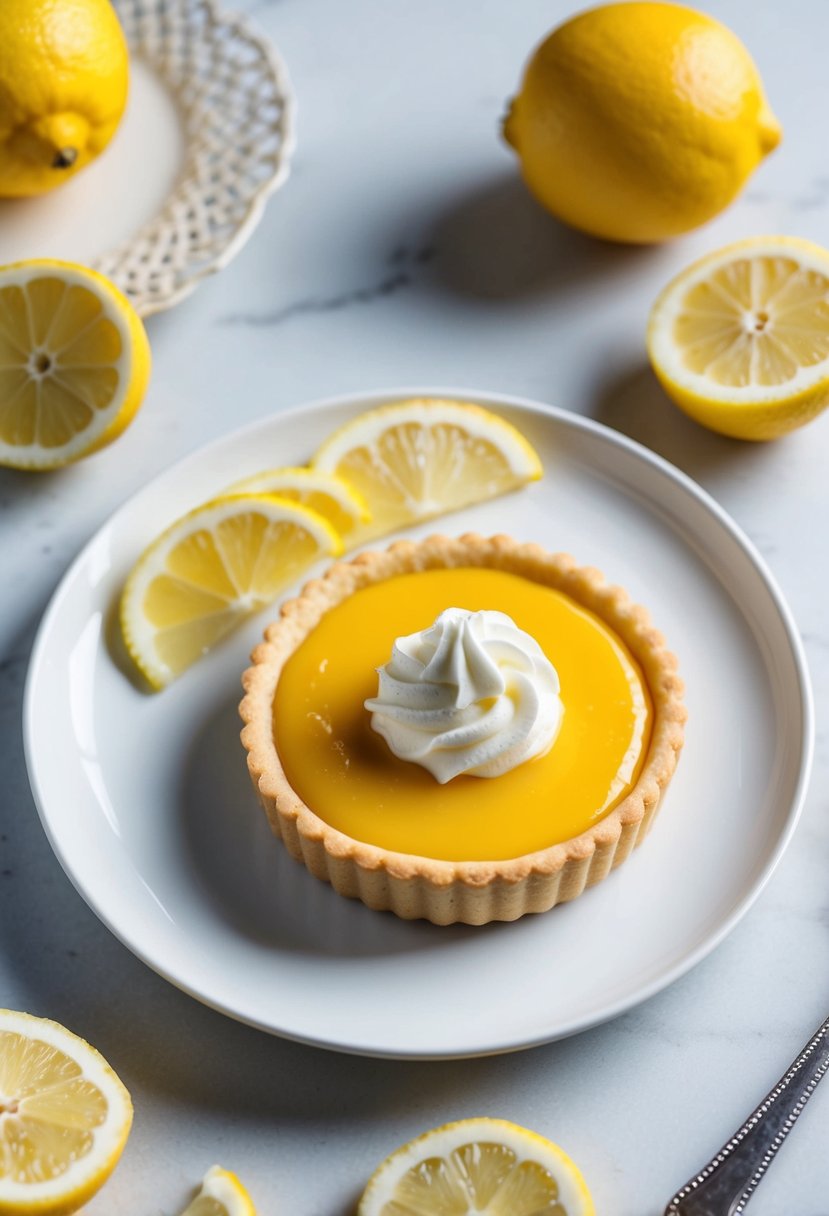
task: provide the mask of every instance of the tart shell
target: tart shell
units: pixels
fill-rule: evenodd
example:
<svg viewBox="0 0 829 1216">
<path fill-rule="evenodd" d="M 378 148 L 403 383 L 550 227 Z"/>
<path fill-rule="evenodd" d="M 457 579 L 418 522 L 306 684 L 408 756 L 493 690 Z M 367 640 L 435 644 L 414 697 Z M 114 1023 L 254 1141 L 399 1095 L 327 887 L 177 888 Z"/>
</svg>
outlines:
<svg viewBox="0 0 829 1216">
<path fill-rule="evenodd" d="M 399 541 L 384 551 L 362 553 L 349 562 L 339 562 L 282 606 L 280 618 L 268 627 L 243 677 L 242 736 L 252 782 L 274 833 L 281 838 L 291 855 L 342 895 L 358 899 L 375 910 L 388 910 L 405 919 L 423 918 L 440 925 L 514 920 L 576 898 L 622 863 L 647 834 L 673 773 L 683 743 L 686 714 L 676 660 L 643 608 L 632 603 L 626 591 L 608 584 L 598 570 L 578 566 L 568 554 L 550 554 L 536 544 L 519 543 L 506 536 L 483 537 L 468 533 L 458 538 L 434 536 L 419 542 Z M 393 852 L 352 838 L 328 825 L 301 800 L 286 778 L 274 740 L 272 722 L 274 695 L 284 665 L 325 614 L 361 588 L 400 575 L 430 568 L 489 567 L 519 575 L 562 592 L 597 615 L 618 633 L 642 668 L 653 701 L 654 717 L 649 747 L 639 778 L 627 796 L 592 828 L 562 843 L 508 861 L 452 862 Z"/>
</svg>

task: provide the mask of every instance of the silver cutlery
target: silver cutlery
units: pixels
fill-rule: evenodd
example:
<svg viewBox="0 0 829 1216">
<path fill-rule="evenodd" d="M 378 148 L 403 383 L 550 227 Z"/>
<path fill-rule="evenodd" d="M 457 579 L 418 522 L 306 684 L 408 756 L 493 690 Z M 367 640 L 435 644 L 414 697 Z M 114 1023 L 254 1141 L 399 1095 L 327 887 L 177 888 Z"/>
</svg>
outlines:
<svg viewBox="0 0 829 1216">
<path fill-rule="evenodd" d="M 827 1019 L 807 1044 L 775 1086 L 743 1124 L 723 1146 L 710 1162 L 680 1189 L 666 1207 L 664 1216 L 739 1216 L 822 1078 L 829 1070 L 829 1019 Z"/>
</svg>

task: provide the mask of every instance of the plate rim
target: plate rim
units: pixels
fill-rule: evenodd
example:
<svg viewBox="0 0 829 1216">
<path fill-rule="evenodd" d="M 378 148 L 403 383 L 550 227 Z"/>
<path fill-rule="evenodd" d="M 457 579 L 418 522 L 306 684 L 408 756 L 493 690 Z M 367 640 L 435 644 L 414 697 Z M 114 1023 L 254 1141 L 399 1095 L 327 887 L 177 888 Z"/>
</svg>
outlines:
<svg viewBox="0 0 829 1216">
<path fill-rule="evenodd" d="M 234 1020 L 264 1032 L 300 1044 L 363 1057 L 422 1061 L 473 1058 L 525 1050 L 579 1034 L 635 1008 L 678 980 L 711 954 L 737 926 L 761 895 L 784 856 L 799 822 L 809 785 L 814 755 L 814 703 L 810 674 L 801 637 L 792 612 L 768 564 L 748 535 L 716 499 L 682 470 L 634 439 L 600 422 L 537 399 L 464 387 L 416 385 L 330 395 L 264 415 L 209 441 L 166 466 L 110 513 L 83 545 L 58 582 L 41 617 L 33 643 L 25 677 L 22 720 L 25 764 L 35 807 L 48 842 L 69 881 L 95 915 L 131 953 L 161 977 L 202 1004 Z M 102 533 L 130 512 L 135 501 L 164 478 L 198 463 L 230 442 L 263 428 L 277 419 L 288 423 L 296 417 L 352 405 L 363 410 L 414 396 L 474 401 L 485 406 L 515 408 L 555 419 L 562 425 L 585 432 L 638 458 L 678 484 L 704 508 L 747 556 L 762 581 L 784 630 L 797 681 L 802 724 L 797 781 L 784 823 L 759 872 L 734 907 L 697 946 L 638 990 L 594 1009 L 590 1015 L 574 1018 L 550 1032 L 496 1042 L 469 1050 L 458 1047 L 434 1051 L 373 1049 L 363 1044 L 299 1033 L 263 1022 L 201 992 L 153 958 L 113 923 L 92 894 L 83 889 L 68 865 L 49 820 L 35 761 L 35 690 L 49 634 L 70 587 Z"/>
</svg>

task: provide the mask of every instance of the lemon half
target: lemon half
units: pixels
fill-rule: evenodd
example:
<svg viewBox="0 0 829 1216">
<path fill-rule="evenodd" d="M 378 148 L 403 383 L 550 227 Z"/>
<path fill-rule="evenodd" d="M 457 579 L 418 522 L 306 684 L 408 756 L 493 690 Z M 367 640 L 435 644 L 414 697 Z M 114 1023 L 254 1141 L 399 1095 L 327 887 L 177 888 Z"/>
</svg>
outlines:
<svg viewBox="0 0 829 1216">
<path fill-rule="evenodd" d="M 648 352 L 656 375 L 674 402 L 698 422 L 723 434 L 749 440 L 770 440 L 809 422 L 829 404 L 829 251 L 802 239 L 774 236 L 751 238 L 722 248 L 690 266 L 671 281 L 654 303 L 648 326 Z"/>
<path fill-rule="evenodd" d="M 105 446 L 120 435 L 133 418 L 144 397 L 151 369 L 150 347 L 142 322 L 125 296 L 107 278 L 83 266 L 52 260 L 34 260 L 0 267 L 0 464 L 39 471 L 65 465 Z"/>
<path fill-rule="evenodd" d="M 55 1022 L 23 1013 L 0 1010 L 0 1216 L 66 1216 L 84 1205 L 109 1177 L 123 1150 L 132 1124 L 132 1105 L 127 1090 L 101 1055 L 82 1039 Z"/>
<path fill-rule="evenodd" d="M 516 1124 L 494 1118 L 473 1118 L 441 1126 L 404 1145 L 386 1159 L 372 1176 L 360 1201 L 357 1216 L 487 1216 L 594 1216 L 595 1209 L 585 1182 L 575 1163 L 556 1144 Z"/>
</svg>

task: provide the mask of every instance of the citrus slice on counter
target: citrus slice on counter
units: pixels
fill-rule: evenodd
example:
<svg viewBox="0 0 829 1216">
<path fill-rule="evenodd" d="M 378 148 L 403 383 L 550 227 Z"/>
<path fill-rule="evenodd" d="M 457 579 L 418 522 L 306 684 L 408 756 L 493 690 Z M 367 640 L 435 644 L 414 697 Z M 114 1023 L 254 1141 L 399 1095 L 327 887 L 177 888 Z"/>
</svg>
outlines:
<svg viewBox="0 0 829 1216">
<path fill-rule="evenodd" d="M 256 1216 L 256 1210 L 248 1192 L 235 1174 L 215 1164 L 205 1173 L 199 1192 L 180 1216 Z"/>
<path fill-rule="evenodd" d="M 530 444 L 517 429 L 493 412 L 468 403 L 436 399 L 418 399 L 387 405 L 360 415 L 334 433 L 318 450 L 311 467 L 340 477 L 354 487 L 367 502 L 372 521 L 359 529 L 360 541 L 505 493 L 542 476 L 541 462 Z"/>
<path fill-rule="evenodd" d="M 90 1045 L 58 1023 L 23 1013 L 0 1010 L 0 1212 L 5 1216 L 66 1216 L 84 1205 L 109 1177 L 123 1151 L 132 1123 L 132 1104 L 127 1090 L 103 1057 Z"/>
<path fill-rule="evenodd" d="M 320 557 L 342 553 L 342 542 L 327 520 L 307 508 L 274 496 L 236 495 L 213 500 L 178 520 L 143 552 L 127 580 L 120 606 L 121 626 L 127 649 L 141 672 L 155 689 L 165 686 L 234 629 L 242 621 L 265 606 Z"/>
<path fill-rule="evenodd" d="M 750 440 L 772 439 L 810 421 L 829 404 L 829 251 L 802 239 L 783 237 L 758 237 L 734 243 L 694 263 L 669 283 L 653 305 L 648 328 L 648 350 L 655 373 L 673 401 L 698 422 L 724 434 Z"/>
<path fill-rule="evenodd" d="M 491 1118 L 472 1118 L 438 1127 L 403 1146 L 385 1160 L 372 1176 L 360 1201 L 357 1216 L 465 1216 L 468 1212 L 493 1216 L 594 1216 L 594 1205 L 583 1178 L 573 1161 L 555 1144 L 533 1132 L 509 1122 Z"/>
<path fill-rule="evenodd" d="M 149 380 L 151 364 L 150 347 L 142 322 L 126 297 L 103 276 L 84 267 L 58 261 L 36 260 L 0 267 L 0 464 L 31 470 L 51 469 L 70 463 L 110 443 L 126 428 L 139 408 Z"/>
<path fill-rule="evenodd" d="M 340 478 L 320 470 L 301 467 L 285 467 L 265 471 L 239 481 L 229 488 L 226 493 L 250 493 L 275 495 L 306 506 L 322 515 L 344 539 L 360 524 L 368 522 L 370 515 L 366 503 L 356 491 Z"/>
</svg>

